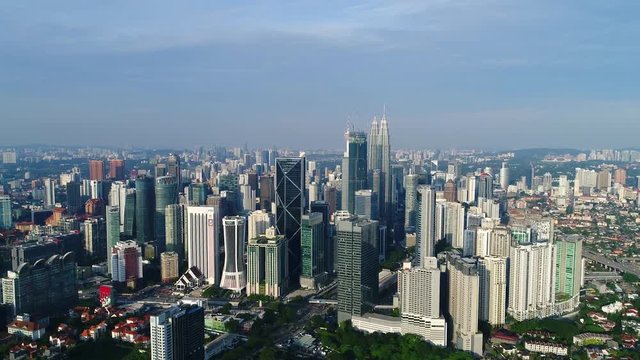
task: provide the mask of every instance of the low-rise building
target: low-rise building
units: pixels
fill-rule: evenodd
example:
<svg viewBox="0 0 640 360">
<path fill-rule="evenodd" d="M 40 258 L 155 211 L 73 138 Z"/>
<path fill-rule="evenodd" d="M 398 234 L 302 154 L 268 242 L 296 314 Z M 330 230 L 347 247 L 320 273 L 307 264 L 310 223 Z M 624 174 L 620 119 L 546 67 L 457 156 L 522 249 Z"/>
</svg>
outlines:
<svg viewBox="0 0 640 360">
<path fill-rule="evenodd" d="M 568 347 L 564 345 L 556 343 L 546 342 L 531 341 L 527 341 L 525 344 L 525 349 L 531 352 L 544 353 L 548 353 L 560 356 L 567 356 L 568 352 Z"/>
</svg>

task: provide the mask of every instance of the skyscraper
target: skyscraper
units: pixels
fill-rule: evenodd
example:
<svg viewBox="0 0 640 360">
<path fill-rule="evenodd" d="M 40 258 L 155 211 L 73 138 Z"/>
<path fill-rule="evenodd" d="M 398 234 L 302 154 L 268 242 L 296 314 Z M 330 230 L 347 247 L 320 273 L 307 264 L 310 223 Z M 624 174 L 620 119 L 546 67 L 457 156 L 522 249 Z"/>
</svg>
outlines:
<svg viewBox="0 0 640 360">
<path fill-rule="evenodd" d="M 445 183 L 444 190 L 444 197 L 446 201 L 451 202 L 456 202 L 457 200 L 457 189 L 456 185 L 454 181 L 450 179 Z"/>
<path fill-rule="evenodd" d="M 177 204 L 178 196 L 175 176 L 163 176 L 155 179 L 155 211 L 154 215 L 155 237 L 156 245 L 158 252 L 164 252 L 166 248 L 166 223 L 166 208 L 170 205 Z"/>
<path fill-rule="evenodd" d="M 11 197 L 8 195 L 0 195 L 0 229 L 8 229 L 12 227 L 12 206 Z"/>
<path fill-rule="evenodd" d="M 152 360 L 180 360 L 205 359 L 203 341 L 204 343 L 204 308 L 194 305 L 181 305 L 162 310 L 150 317 L 150 330 L 151 340 L 150 351 Z"/>
<path fill-rule="evenodd" d="M 268 211 L 271 211 L 271 205 L 275 200 L 274 177 L 270 175 L 264 175 L 259 177 L 260 209 Z"/>
<path fill-rule="evenodd" d="M 329 207 L 329 216 L 333 215 L 333 213 L 335 213 L 337 209 L 337 189 L 333 186 L 329 185 L 325 185 L 324 190 L 324 196 L 323 194 L 324 201 L 328 203 Z"/>
<path fill-rule="evenodd" d="M 556 302 L 572 301 L 574 305 L 569 305 L 569 310 L 579 305 L 579 297 L 583 274 L 582 257 L 582 244 L 583 240 L 580 235 L 575 234 L 561 237 L 556 243 L 556 261 L 555 282 Z"/>
<path fill-rule="evenodd" d="M 444 207 L 444 236 L 446 240 L 446 243 L 457 249 L 463 249 L 463 241 L 465 226 L 465 208 L 459 202 L 445 202 Z"/>
<path fill-rule="evenodd" d="M 49 178 L 45 178 L 44 180 L 43 178 L 44 186 L 44 207 L 47 208 L 52 208 L 54 207 L 56 202 L 55 191 L 55 183 L 54 179 Z"/>
<path fill-rule="evenodd" d="M 109 160 L 109 178 L 113 180 L 124 180 L 125 178 L 125 161 L 121 159 L 113 159 Z"/>
<path fill-rule="evenodd" d="M 140 244 L 154 240 L 154 229 L 153 225 L 155 205 L 154 183 L 153 178 L 147 177 L 143 175 L 137 177 L 135 182 L 136 194 L 135 208 L 136 228 L 136 240 Z"/>
<path fill-rule="evenodd" d="M 491 256 L 478 259 L 478 265 L 480 280 L 480 310 L 479 319 L 486 321 L 493 326 L 499 326 L 505 323 L 507 292 L 507 259 L 505 258 Z"/>
<path fill-rule="evenodd" d="M 136 234 L 136 194 L 135 189 L 129 189 L 126 194 L 124 215 L 125 217 L 123 227 L 123 234 L 128 238 L 133 238 Z"/>
<path fill-rule="evenodd" d="M 104 162 L 101 160 L 90 160 L 89 163 L 89 180 L 103 180 L 104 178 Z"/>
<path fill-rule="evenodd" d="M 287 238 L 283 235 L 277 235 L 274 227 L 268 228 L 265 234 L 249 240 L 247 252 L 247 286 L 246 291 L 247 295 L 256 294 L 260 294 L 278 298 L 282 296 L 286 293 L 288 282 L 288 269 Z"/>
<path fill-rule="evenodd" d="M 440 285 L 441 273 L 437 266 L 436 258 L 430 258 L 426 267 L 412 267 L 411 263 L 406 261 L 398 272 L 398 293 L 400 301 L 401 325 L 401 332 L 405 334 L 409 333 L 421 336 L 426 340 L 436 345 L 447 346 L 447 328 L 445 319 L 440 314 Z"/>
<path fill-rule="evenodd" d="M 112 281 L 114 285 L 121 288 L 125 286 L 132 289 L 138 288 L 142 283 L 143 276 L 142 249 L 134 240 L 128 240 L 126 241 L 119 241 L 111 250 L 111 257 Z"/>
<path fill-rule="evenodd" d="M 478 191 L 478 198 L 491 199 L 493 198 L 493 178 L 490 174 L 484 173 L 479 176 Z"/>
<path fill-rule="evenodd" d="M 238 216 L 227 216 L 222 219 L 224 238 L 224 268 L 221 280 L 220 287 L 232 290 L 239 293 L 246 285 L 246 274 L 244 264 L 244 246 L 246 239 L 246 226 L 244 217 Z"/>
<path fill-rule="evenodd" d="M 110 254 L 111 249 L 115 246 L 118 241 L 120 241 L 120 212 L 118 206 L 108 206 L 106 210 L 106 254 Z M 109 273 L 111 273 L 111 262 L 107 261 L 108 265 Z"/>
<path fill-rule="evenodd" d="M 351 319 L 353 315 L 361 316 L 371 308 L 377 300 L 378 292 L 378 252 L 377 248 L 379 232 L 377 221 L 360 219 L 356 216 L 351 216 L 336 222 L 338 260 L 337 258 L 338 281 L 338 321 L 340 322 Z"/>
<path fill-rule="evenodd" d="M 178 254 L 179 262 L 180 264 L 184 259 L 184 205 L 178 204 L 171 204 L 166 207 L 165 212 L 165 247 L 167 252 L 174 252 Z"/>
<path fill-rule="evenodd" d="M 418 212 L 416 232 L 417 241 L 416 248 L 416 259 L 417 265 L 421 266 L 424 262 L 426 258 L 435 256 L 435 225 L 436 221 L 435 210 L 435 203 L 436 193 L 435 188 L 425 185 L 418 186 Z"/>
<path fill-rule="evenodd" d="M 346 148 L 342 162 L 342 209 L 354 214 L 355 206 L 355 191 L 367 188 L 367 141 L 365 133 L 348 130 L 345 135 L 347 141 Z"/>
<path fill-rule="evenodd" d="M 248 239 L 252 239 L 265 234 L 266 230 L 272 226 L 273 226 L 273 215 L 265 210 L 261 210 L 259 211 L 255 211 L 250 213 L 247 219 L 248 227 Z"/>
<path fill-rule="evenodd" d="M 417 219 L 418 207 L 418 197 L 417 193 L 418 181 L 418 175 L 411 173 L 405 176 L 405 228 L 415 228 Z"/>
<path fill-rule="evenodd" d="M 500 171 L 500 184 L 502 189 L 506 191 L 509 185 L 510 181 L 510 173 L 509 169 L 508 164 L 507 162 L 503 162 Z"/>
<path fill-rule="evenodd" d="M 181 170 L 180 159 L 177 155 L 173 154 L 169 154 L 167 161 L 167 175 L 173 176 L 176 180 L 176 183 L 178 188 L 178 192 L 181 192 L 182 182 L 182 174 Z"/>
<path fill-rule="evenodd" d="M 84 221 L 84 233 L 85 243 L 84 247 L 87 254 L 101 259 L 106 258 L 107 251 L 105 219 L 103 218 L 94 217 Z"/>
<path fill-rule="evenodd" d="M 330 224 L 330 204 L 326 201 L 316 201 L 311 203 L 310 208 L 310 212 L 321 213 L 323 218 L 323 233 L 324 255 L 325 264 L 324 265 L 324 272 L 332 273 L 334 269 L 335 248 L 334 238 L 331 233 Z"/>
<path fill-rule="evenodd" d="M 365 189 L 356 191 L 355 196 L 355 205 L 354 214 L 371 220 L 379 220 L 378 214 L 379 216 L 378 200 L 377 198 L 378 194 L 368 189 Z"/>
<path fill-rule="evenodd" d="M 379 123 L 375 117 L 372 122 L 369 139 L 369 151 L 368 168 L 369 172 L 378 169 L 381 171 L 381 176 L 384 189 L 378 191 L 381 206 L 380 213 L 389 220 L 393 213 L 391 209 L 392 197 L 392 187 L 390 145 L 390 138 L 386 113 L 384 113 Z"/>
<path fill-rule="evenodd" d="M 82 207 L 83 202 L 81 197 L 80 188 L 80 183 L 73 181 L 66 183 L 67 203 L 67 210 L 69 214 L 77 214 Z"/>
<path fill-rule="evenodd" d="M 478 321 L 480 296 L 479 291 L 479 275 L 477 266 L 475 260 L 467 258 L 461 258 L 457 255 L 447 254 L 447 269 L 449 284 L 449 311 L 452 321 L 452 342 L 456 348 L 465 351 L 470 351 L 478 356 L 482 356 L 483 338 L 482 333 L 478 331 Z"/>
<path fill-rule="evenodd" d="M 510 253 L 510 261 L 508 313 L 518 321 L 529 319 L 546 317 L 554 314 L 555 290 L 555 277 L 556 261 L 555 246 L 549 242 L 519 245 L 514 241 Z"/>
<path fill-rule="evenodd" d="M 160 254 L 161 276 L 161 281 L 164 283 L 171 283 L 178 279 L 179 275 L 179 255 L 175 252 L 164 252 Z"/>
<path fill-rule="evenodd" d="M 204 276 L 207 282 L 212 285 L 218 285 L 220 280 L 219 247 L 219 229 L 221 221 L 219 207 L 215 206 L 188 206 L 186 209 L 186 235 L 188 267 L 197 267 Z"/>
<path fill-rule="evenodd" d="M 324 238 L 324 225 L 322 213 L 313 212 L 302 216 L 301 239 L 301 260 L 302 264 L 300 280 L 300 287 L 314 289 L 322 279 L 320 278 L 325 272 L 325 263 L 326 250 Z"/>
<path fill-rule="evenodd" d="M 275 189 L 276 213 L 276 219 L 275 224 L 278 234 L 283 235 L 287 238 L 288 253 L 289 279 L 294 286 L 298 281 L 301 269 L 300 258 L 301 251 L 300 244 L 300 240 L 301 218 L 305 203 L 304 197 L 305 171 L 305 156 L 300 157 L 280 158 L 276 159 Z"/>
</svg>

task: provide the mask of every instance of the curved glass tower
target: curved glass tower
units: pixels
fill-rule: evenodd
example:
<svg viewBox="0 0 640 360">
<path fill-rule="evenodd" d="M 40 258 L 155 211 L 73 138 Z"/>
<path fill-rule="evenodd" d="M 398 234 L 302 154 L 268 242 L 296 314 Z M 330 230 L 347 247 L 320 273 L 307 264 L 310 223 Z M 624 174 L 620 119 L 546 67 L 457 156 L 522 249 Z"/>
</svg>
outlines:
<svg viewBox="0 0 640 360">
<path fill-rule="evenodd" d="M 227 216 L 223 218 L 224 246 L 225 254 L 224 269 L 221 281 L 221 287 L 227 289 L 239 292 L 246 287 L 246 273 L 244 265 L 244 247 L 246 235 L 245 218 L 240 216 Z"/>
<path fill-rule="evenodd" d="M 156 244 L 158 248 L 158 252 L 164 252 L 166 247 L 165 219 L 166 209 L 168 205 L 176 204 L 178 195 L 177 192 L 176 178 L 173 176 L 164 176 L 156 178 L 155 183 L 155 214 L 154 219 Z"/>
<path fill-rule="evenodd" d="M 153 178 L 147 177 L 143 175 L 138 177 L 135 182 L 136 196 L 135 214 L 136 220 L 136 241 L 139 243 L 143 243 L 154 240 L 154 229 L 153 225 L 154 205 L 154 183 Z"/>
</svg>

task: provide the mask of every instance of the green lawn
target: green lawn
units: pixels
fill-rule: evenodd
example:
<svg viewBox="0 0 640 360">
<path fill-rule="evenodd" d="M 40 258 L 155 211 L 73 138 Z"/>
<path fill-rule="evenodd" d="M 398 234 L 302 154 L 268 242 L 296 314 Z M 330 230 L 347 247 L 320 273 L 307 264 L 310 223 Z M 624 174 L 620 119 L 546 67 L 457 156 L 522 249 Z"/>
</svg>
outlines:
<svg viewBox="0 0 640 360">
<path fill-rule="evenodd" d="M 70 359 L 87 359 L 98 360 L 121 359 L 148 359 L 147 355 L 139 353 L 132 345 L 117 342 L 111 339 L 103 339 L 96 342 L 80 343 L 68 353 Z"/>
</svg>

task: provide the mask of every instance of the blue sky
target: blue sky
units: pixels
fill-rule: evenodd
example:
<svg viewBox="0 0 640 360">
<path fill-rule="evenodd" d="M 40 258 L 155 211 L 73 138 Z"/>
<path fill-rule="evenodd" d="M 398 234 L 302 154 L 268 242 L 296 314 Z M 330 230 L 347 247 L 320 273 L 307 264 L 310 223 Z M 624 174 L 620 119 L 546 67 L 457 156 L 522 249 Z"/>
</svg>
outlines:
<svg viewBox="0 0 640 360">
<path fill-rule="evenodd" d="M 52 1 L 4 1 L 0 9 L 0 130 L 0 144 L 50 143 L 61 144 L 137 145 L 155 147 L 192 146 L 209 144 L 318 148 L 340 148 L 347 121 L 365 129 L 373 115 L 380 114 L 386 103 L 393 148 L 435 148 L 618 147 L 637 146 L 640 127 L 640 1 L 500 1 L 496 0 L 350 1 L 74 1 Z"/>
</svg>

